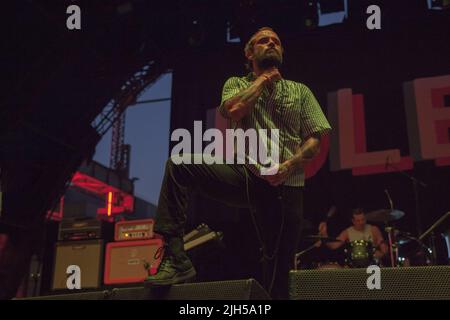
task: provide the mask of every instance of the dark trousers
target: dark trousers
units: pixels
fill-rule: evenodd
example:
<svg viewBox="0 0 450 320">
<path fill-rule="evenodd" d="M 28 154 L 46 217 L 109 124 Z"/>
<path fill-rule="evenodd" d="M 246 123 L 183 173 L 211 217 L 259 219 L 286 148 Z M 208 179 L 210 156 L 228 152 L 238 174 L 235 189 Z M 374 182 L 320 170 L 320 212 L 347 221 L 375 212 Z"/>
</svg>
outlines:
<svg viewBox="0 0 450 320">
<path fill-rule="evenodd" d="M 253 174 L 241 164 L 192 164 L 175 164 L 170 158 L 166 163 L 164 178 L 160 193 L 155 226 L 155 232 L 162 234 L 166 238 L 183 237 L 186 218 L 186 211 L 189 199 L 192 193 L 197 193 L 233 207 L 249 208 L 254 214 L 259 236 L 263 243 L 266 261 L 268 280 L 264 285 L 270 291 L 273 298 L 282 299 L 288 299 L 288 273 L 293 264 L 302 225 L 303 191 L 301 187 L 292 187 L 288 186 L 276 187 L 271 186 L 267 181 Z M 196 154 L 192 158 L 201 156 Z"/>
</svg>

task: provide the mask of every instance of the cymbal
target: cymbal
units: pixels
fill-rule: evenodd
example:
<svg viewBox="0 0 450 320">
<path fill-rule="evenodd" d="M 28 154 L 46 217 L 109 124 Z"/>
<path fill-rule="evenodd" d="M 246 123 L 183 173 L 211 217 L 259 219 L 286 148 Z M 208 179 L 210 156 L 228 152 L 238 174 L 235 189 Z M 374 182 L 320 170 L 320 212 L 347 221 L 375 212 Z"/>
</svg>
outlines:
<svg viewBox="0 0 450 320">
<path fill-rule="evenodd" d="M 398 246 L 399 245 L 409 244 L 412 240 L 408 238 L 401 238 L 397 239 Z"/>
<path fill-rule="evenodd" d="M 368 221 L 377 222 L 385 222 L 398 220 L 402 218 L 405 214 L 403 211 L 387 209 L 383 209 L 374 211 L 365 214 L 366 218 Z"/>
<path fill-rule="evenodd" d="M 309 235 L 305 238 L 309 240 L 320 241 L 318 240 L 325 242 L 342 242 L 344 241 L 335 238 L 323 236 L 321 235 Z"/>
</svg>

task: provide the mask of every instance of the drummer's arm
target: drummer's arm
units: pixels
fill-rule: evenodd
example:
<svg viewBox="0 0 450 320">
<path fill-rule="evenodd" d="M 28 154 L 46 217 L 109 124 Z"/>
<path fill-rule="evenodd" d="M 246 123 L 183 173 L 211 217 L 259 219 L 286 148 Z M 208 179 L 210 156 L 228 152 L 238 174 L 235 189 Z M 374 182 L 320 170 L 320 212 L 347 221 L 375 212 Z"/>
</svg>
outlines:
<svg viewBox="0 0 450 320">
<path fill-rule="evenodd" d="M 378 249 L 376 250 L 375 255 L 383 256 L 388 252 L 388 248 L 380 231 L 378 227 L 376 226 L 372 226 L 372 232 L 374 236 L 375 244 Z"/>
<path fill-rule="evenodd" d="M 333 250 L 337 249 L 343 245 L 348 239 L 348 235 L 347 230 L 343 230 L 336 239 L 341 241 L 337 242 L 329 242 L 325 245 L 329 248 Z"/>
</svg>

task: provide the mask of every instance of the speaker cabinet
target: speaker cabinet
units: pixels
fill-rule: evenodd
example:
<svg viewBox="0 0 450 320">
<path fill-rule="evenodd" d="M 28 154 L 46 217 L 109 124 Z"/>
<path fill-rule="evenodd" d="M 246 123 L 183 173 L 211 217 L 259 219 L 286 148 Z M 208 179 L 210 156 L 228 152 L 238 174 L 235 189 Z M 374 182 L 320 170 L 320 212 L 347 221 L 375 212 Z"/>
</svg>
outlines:
<svg viewBox="0 0 450 320">
<path fill-rule="evenodd" d="M 39 296 L 24 298 L 13 299 L 15 300 L 109 300 L 111 296 L 111 291 L 106 290 L 102 291 L 96 291 L 76 292 L 79 290 L 71 290 L 75 293 L 55 294 L 43 296 Z"/>
<path fill-rule="evenodd" d="M 104 278 L 104 284 L 112 284 L 139 283 L 144 281 L 148 275 L 148 269 L 145 268 L 147 263 L 150 270 L 155 273 L 161 260 L 162 254 L 155 260 L 155 252 L 164 245 L 162 239 L 152 239 L 150 240 L 116 242 L 107 244 L 106 251 Z"/>
<path fill-rule="evenodd" d="M 146 288 L 142 287 L 116 288 L 108 290 L 93 292 L 81 292 L 70 294 L 37 297 L 22 299 L 19 300 L 270 300 L 270 296 L 255 279 L 245 279 L 239 280 L 224 281 L 182 284 L 164 287 Z"/>
<path fill-rule="evenodd" d="M 357 299 L 370 300 L 368 299 L 405 300 L 434 299 L 450 299 L 450 266 L 422 266 L 418 267 L 392 268 L 380 268 L 380 289 L 369 289 L 367 285 L 368 278 L 375 274 L 366 272 L 366 269 L 328 269 L 291 271 L 289 274 L 289 291 L 290 299 L 297 300 L 330 300 L 335 299 L 342 300 L 346 299 L 350 300 Z"/>
<path fill-rule="evenodd" d="M 67 268 L 71 265 L 75 265 L 80 267 L 81 275 L 81 289 L 93 289 L 101 287 L 101 279 L 103 256 L 103 240 L 87 240 L 85 241 L 59 242 L 56 245 L 54 269 L 52 285 L 52 290 L 62 290 L 67 289 L 67 277 L 68 279 Z"/>
<path fill-rule="evenodd" d="M 242 280 L 218 281 L 174 285 L 170 287 L 155 287 L 147 289 L 139 288 L 117 288 L 112 290 L 111 298 L 115 300 L 269 300 L 270 296 L 255 279 L 246 279 Z"/>
</svg>

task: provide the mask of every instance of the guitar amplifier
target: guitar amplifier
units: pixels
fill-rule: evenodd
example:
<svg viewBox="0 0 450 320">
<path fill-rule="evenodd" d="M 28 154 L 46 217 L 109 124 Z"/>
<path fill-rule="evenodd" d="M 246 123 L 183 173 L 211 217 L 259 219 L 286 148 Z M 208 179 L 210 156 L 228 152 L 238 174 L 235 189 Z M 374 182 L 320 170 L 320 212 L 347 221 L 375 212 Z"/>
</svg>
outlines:
<svg viewBox="0 0 450 320">
<path fill-rule="evenodd" d="M 163 252 L 155 260 L 155 254 L 158 249 L 164 246 L 161 238 L 156 239 L 137 241 L 128 241 L 108 243 L 106 249 L 104 276 L 104 284 L 138 283 L 143 282 L 149 274 L 149 273 L 154 274 L 160 264 Z"/>
<path fill-rule="evenodd" d="M 67 268 L 72 265 L 75 265 L 79 267 L 81 271 L 81 289 L 88 289 L 99 288 L 101 285 L 101 277 L 103 261 L 103 240 L 82 240 L 84 241 L 60 242 L 56 243 L 52 286 L 52 290 L 63 290 L 67 289 Z"/>
<path fill-rule="evenodd" d="M 67 219 L 61 221 L 58 233 L 58 240 L 61 241 L 89 240 L 90 239 L 105 239 L 107 242 L 112 235 L 113 223 L 108 222 L 97 219 L 87 219 L 83 218 L 81 219 Z"/>
<path fill-rule="evenodd" d="M 116 223 L 115 232 L 115 241 L 132 241 L 150 239 L 154 237 L 153 229 L 154 225 L 154 221 L 151 219 L 146 219 L 142 220 L 121 221 Z"/>
</svg>

